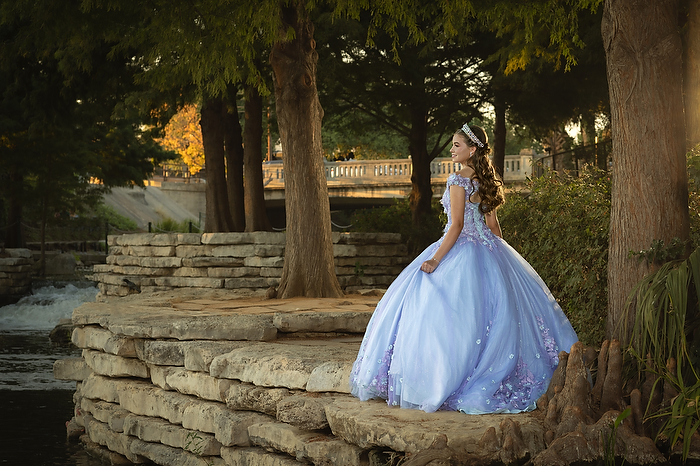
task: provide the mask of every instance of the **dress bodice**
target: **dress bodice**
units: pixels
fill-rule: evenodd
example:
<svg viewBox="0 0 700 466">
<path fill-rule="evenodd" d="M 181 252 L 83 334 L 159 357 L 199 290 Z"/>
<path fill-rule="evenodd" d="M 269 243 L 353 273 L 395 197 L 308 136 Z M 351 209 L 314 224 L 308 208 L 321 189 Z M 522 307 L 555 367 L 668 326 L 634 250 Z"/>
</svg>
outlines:
<svg viewBox="0 0 700 466">
<path fill-rule="evenodd" d="M 448 177 L 446 189 L 442 197 L 441 202 L 448 219 L 444 232 L 446 233 L 452 224 L 452 220 L 450 194 L 450 186 L 455 185 L 459 186 L 465 189 L 465 198 L 464 221 L 463 227 L 457 242 L 462 243 L 468 241 L 485 245 L 492 249 L 496 244 L 496 237 L 488 227 L 485 222 L 484 216 L 479 209 L 479 203 L 475 203 L 470 201 L 471 196 L 478 190 L 478 181 L 453 173 Z"/>
</svg>

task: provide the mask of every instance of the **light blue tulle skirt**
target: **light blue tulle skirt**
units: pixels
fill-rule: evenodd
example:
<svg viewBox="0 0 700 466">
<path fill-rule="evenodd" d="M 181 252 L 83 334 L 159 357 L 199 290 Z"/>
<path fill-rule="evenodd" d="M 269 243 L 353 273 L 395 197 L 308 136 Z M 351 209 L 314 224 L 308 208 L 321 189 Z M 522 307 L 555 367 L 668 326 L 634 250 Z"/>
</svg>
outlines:
<svg viewBox="0 0 700 466">
<path fill-rule="evenodd" d="M 352 394 L 362 400 L 384 398 L 389 404 L 431 412 L 441 409 L 462 411 L 469 414 L 528 411 L 535 408 L 535 402 L 546 390 L 557 364 L 559 350 L 567 351 L 578 339 L 570 323 L 544 283 L 531 266 L 504 240 L 495 237 L 488 245 L 463 239 L 454 245 L 432 274 L 421 272 L 420 265 L 434 254 L 440 242 L 431 245 L 404 270 L 391 285 L 379 303 L 368 325 L 350 380 Z"/>
</svg>

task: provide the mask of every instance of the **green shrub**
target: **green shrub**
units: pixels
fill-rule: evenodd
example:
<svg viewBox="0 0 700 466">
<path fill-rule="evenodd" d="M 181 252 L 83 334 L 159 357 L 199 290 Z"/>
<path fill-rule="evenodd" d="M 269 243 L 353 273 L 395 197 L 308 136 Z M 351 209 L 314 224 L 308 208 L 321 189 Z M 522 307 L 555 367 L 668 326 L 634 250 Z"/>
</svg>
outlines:
<svg viewBox="0 0 700 466">
<path fill-rule="evenodd" d="M 550 171 L 528 183 L 529 194 L 524 192 L 508 194 L 506 203 L 499 211 L 499 217 L 505 239 L 531 264 L 548 286 L 570 320 L 583 343 L 596 346 L 604 339 L 607 310 L 607 261 L 611 182 L 607 172 L 589 168 L 576 177 Z"/>
<path fill-rule="evenodd" d="M 198 225 L 194 221 L 188 220 L 184 220 L 179 222 L 171 218 L 164 218 L 156 223 L 154 226 L 154 232 L 163 232 L 167 233 L 174 232 L 185 233 L 189 232 L 190 224 L 192 222 L 192 233 L 200 233 L 201 231 Z"/>
<path fill-rule="evenodd" d="M 689 177 L 689 209 L 690 231 L 690 240 L 693 248 L 700 247 L 700 144 L 687 154 L 687 165 Z"/>
<path fill-rule="evenodd" d="M 430 217 L 418 227 L 413 226 L 412 215 L 409 204 L 408 198 L 396 200 L 391 206 L 354 211 L 352 218 L 352 231 L 363 232 L 383 232 L 400 233 L 407 247 L 411 259 L 415 258 L 423 249 L 440 238 L 445 222 L 441 215 L 442 211 L 442 206 L 438 200 L 434 200 Z"/>
<path fill-rule="evenodd" d="M 102 203 L 95 208 L 94 214 L 103 222 L 107 222 L 110 226 L 110 229 L 114 229 L 124 231 L 135 231 L 139 229 L 137 223 L 133 220 L 120 214 L 113 208 Z"/>
</svg>

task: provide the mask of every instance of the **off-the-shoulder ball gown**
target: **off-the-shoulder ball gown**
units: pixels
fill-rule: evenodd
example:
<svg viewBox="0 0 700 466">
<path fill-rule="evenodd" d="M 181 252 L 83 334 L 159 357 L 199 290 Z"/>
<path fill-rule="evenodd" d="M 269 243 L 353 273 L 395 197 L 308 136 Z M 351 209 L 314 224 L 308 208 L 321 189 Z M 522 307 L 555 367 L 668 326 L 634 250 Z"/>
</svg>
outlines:
<svg viewBox="0 0 700 466">
<path fill-rule="evenodd" d="M 362 400 L 381 397 L 390 404 L 432 412 L 438 410 L 458 410 L 470 414 L 528 411 L 535 408 L 536 401 L 546 390 L 557 364 L 559 350 L 567 351 L 579 338 L 544 282 L 529 264 L 505 241 L 492 233 L 475 203 L 468 200 L 477 189 L 477 182 L 453 173 L 448 179 L 442 203 L 448 216 L 447 230 L 451 224 L 449 187 L 455 185 L 465 189 L 464 226 L 456 243 L 443 258 L 434 272 L 429 274 L 420 270 L 421 264 L 432 257 L 443 239 L 431 245 L 403 270 L 381 299 L 369 323 L 351 374 L 350 383 L 352 394 Z"/>
</svg>

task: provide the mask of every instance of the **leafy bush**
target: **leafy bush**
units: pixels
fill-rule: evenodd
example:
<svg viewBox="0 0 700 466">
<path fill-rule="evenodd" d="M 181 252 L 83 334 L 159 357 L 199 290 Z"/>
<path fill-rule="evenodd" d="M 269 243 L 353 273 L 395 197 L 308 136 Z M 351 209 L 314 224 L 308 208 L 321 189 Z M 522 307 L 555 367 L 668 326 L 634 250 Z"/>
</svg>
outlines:
<svg viewBox="0 0 700 466">
<path fill-rule="evenodd" d="M 700 247 L 700 144 L 687 154 L 687 164 L 689 179 L 689 206 L 690 228 L 690 240 L 693 248 Z"/>
<path fill-rule="evenodd" d="M 499 211 L 499 217 L 505 239 L 531 264 L 548 286 L 570 320 L 582 342 L 589 345 L 598 345 L 604 337 L 607 308 L 607 261 L 611 182 L 607 172 L 589 168 L 578 177 L 550 172 L 528 182 L 529 192 L 512 193 L 507 196 L 507 202 Z"/>
<path fill-rule="evenodd" d="M 154 226 L 154 232 L 163 232 L 167 233 L 174 232 L 185 233 L 190 232 L 190 223 L 192 223 L 192 233 L 200 233 L 201 231 L 198 225 L 194 222 L 190 220 L 184 220 L 179 222 L 171 218 L 165 218 L 157 222 Z"/>
<path fill-rule="evenodd" d="M 395 201 L 391 206 L 354 211 L 352 218 L 353 231 L 362 232 L 383 232 L 400 233 L 407 247 L 411 259 L 415 258 L 426 247 L 440 238 L 446 219 L 441 218 L 442 206 L 438 200 L 434 200 L 431 217 L 418 227 L 414 227 L 408 198 Z"/>
<path fill-rule="evenodd" d="M 102 203 L 97 206 L 95 210 L 95 214 L 103 223 L 106 222 L 110 225 L 110 229 L 114 229 L 124 231 L 135 231 L 139 229 L 137 223 L 133 220 L 120 214 L 113 208 Z"/>
</svg>

